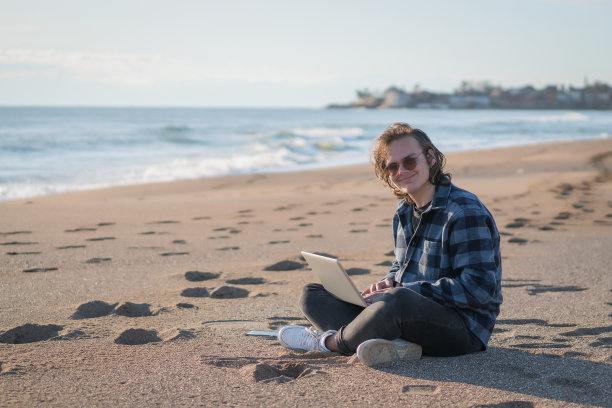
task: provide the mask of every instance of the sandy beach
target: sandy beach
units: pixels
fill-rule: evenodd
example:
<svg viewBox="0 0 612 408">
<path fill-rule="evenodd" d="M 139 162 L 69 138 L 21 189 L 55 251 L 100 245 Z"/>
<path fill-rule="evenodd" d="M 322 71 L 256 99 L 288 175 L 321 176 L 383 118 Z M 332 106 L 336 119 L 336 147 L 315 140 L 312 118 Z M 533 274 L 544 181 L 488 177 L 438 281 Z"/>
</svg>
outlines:
<svg viewBox="0 0 612 408">
<path fill-rule="evenodd" d="M 292 352 L 280 346 L 275 338 L 245 336 L 248 330 L 276 330 L 287 324 L 306 324 L 296 304 L 301 286 L 316 279 L 299 255 L 301 250 L 328 254 L 341 259 L 359 288 L 384 277 L 392 260 L 393 245 L 390 221 L 398 202 L 375 177 L 370 164 L 295 173 L 243 175 L 106 189 L 0 202 L 0 406 L 418 406 L 489 407 L 612 406 L 612 138 L 449 154 L 447 167 L 456 185 L 476 193 L 494 215 L 502 237 L 504 303 L 487 351 L 455 358 L 430 358 L 370 368 L 345 356 Z"/>
</svg>

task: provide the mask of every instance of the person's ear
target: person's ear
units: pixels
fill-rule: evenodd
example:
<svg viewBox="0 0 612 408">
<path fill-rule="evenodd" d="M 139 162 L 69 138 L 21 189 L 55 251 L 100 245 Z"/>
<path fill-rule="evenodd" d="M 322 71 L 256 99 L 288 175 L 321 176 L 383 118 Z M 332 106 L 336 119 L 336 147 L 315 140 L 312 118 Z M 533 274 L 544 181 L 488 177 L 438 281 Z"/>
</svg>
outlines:
<svg viewBox="0 0 612 408">
<path fill-rule="evenodd" d="M 430 166 L 431 167 L 435 165 L 437 161 L 435 157 L 435 155 L 433 149 L 429 148 L 427 152 L 427 159 L 428 163 Z"/>
</svg>

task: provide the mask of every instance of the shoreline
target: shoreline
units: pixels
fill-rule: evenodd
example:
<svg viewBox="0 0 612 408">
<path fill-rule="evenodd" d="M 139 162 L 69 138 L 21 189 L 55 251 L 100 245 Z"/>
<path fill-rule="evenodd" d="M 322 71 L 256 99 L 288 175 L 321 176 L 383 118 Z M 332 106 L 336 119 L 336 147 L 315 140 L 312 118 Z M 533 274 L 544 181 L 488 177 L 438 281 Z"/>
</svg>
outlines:
<svg viewBox="0 0 612 408">
<path fill-rule="evenodd" d="M 306 324 L 296 304 L 298 292 L 314 278 L 299 256 L 299 251 L 324 252 L 340 258 L 359 288 L 385 276 L 393 247 L 390 221 L 398 201 L 376 178 L 370 164 L 288 173 L 244 174 L 202 179 L 116 187 L 0 202 L 0 406 L 166 405 L 181 406 L 203 405 L 266 406 L 358 405 L 382 388 L 376 404 L 414 406 L 608 406 L 612 400 L 609 384 L 612 368 L 609 249 L 612 245 L 612 138 L 447 154 L 447 166 L 456 185 L 478 195 L 494 216 L 502 236 L 503 288 L 504 301 L 488 351 L 454 358 L 427 358 L 373 369 L 348 362 L 349 357 L 294 353 L 281 347 L 275 339 L 244 336 L 248 330 L 276 330 L 287 324 Z"/>
<path fill-rule="evenodd" d="M 213 175 L 215 176 L 171 180 L 167 181 L 159 181 L 128 184 L 111 185 L 99 187 L 72 190 L 41 195 L 0 200 L 0 205 L 7 202 L 25 200 L 30 201 L 47 197 L 59 196 L 68 194 L 89 193 L 122 188 L 128 189 L 146 186 L 161 186 L 176 183 L 195 183 L 205 180 L 223 179 L 227 178 L 257 176 L 264 177 L 272 175 L 285 174 L 297 174 L 305 172 L 332 171 L 337 169 L 363 167 L 372 167 L 371 163 L 369 162 L 350 164 L 342 164 L 331 166 L 326 166 L 321 163 L 318 163 L 309 168 L 281 169 L 270 171 Z M 510 149 L 519 149 L 523 150 L 540 146 L 573 144 L 594 142 L 612 139 L 612 136 L 608 137 L 597 137 L 588 139 L 567 141 L 553 141 L 535 142 L 531 144 L 525 144 L 499 147 L 485 148 L 479 148 L 468 150 L 453 151 L 449 153 L 445 153 L 446 156 L 460 156 L 472 154 L 487 154 L 487 152 L 493 153 Z"/>
</svg>

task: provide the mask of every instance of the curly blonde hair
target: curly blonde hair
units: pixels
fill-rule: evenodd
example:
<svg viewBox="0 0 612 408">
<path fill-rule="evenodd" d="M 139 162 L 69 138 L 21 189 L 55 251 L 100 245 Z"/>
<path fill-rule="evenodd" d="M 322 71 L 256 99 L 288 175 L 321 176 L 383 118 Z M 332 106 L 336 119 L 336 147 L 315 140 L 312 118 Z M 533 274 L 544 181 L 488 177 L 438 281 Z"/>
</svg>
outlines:
<svg viewBox="0 0 612 408">
<path fill-rule="evenodd" d="M 418 142 L 427 160 L 434 159 L 434 164 L 430 167 L 429 176 L 429 181 L 434 185 L 450 183 L 451 177 L 450 173 L 445 173 L 444 168 L 446 161 L 444 154 L 438 150 L 424 131 L 413 127 L 406 123 L 398 122 L 391 125 L 374 140 L 371 151 L 371 159 L 373 163 L 376 176 L 385 184 L 389 187 L 397 198 L 404 199 L 409 205 L 414 203 L 407 193 L 401 191 L 392 181 L 386 167 L 388 158 L 389 150 L 388 148 L 391 143 L 405 137 L 412 137 Z"/>
</svg>

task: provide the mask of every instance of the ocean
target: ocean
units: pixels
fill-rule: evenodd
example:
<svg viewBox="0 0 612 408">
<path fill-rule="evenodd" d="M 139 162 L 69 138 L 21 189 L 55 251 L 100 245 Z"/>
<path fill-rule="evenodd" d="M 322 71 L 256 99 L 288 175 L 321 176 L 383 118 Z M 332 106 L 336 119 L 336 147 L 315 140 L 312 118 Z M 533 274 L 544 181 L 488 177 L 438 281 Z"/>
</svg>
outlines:
<svg viewBox="0 0 612 408">
<path fill-rule="evenodd" d="M 114 186 L 207 177 L 230 174 L 291 171 L 367 163 L 372 140 L 391 123 L 401 121 L 423 129 L 443 153 L 561 141 L 581 140 L 612 137 L 612 111 L 496 110 L 436 110 L 418 109 L 372 110 L 207 108 L 131 108 L 0 107 L 0 200 L 18 199 L 65 192 Z"/>
</svg>

